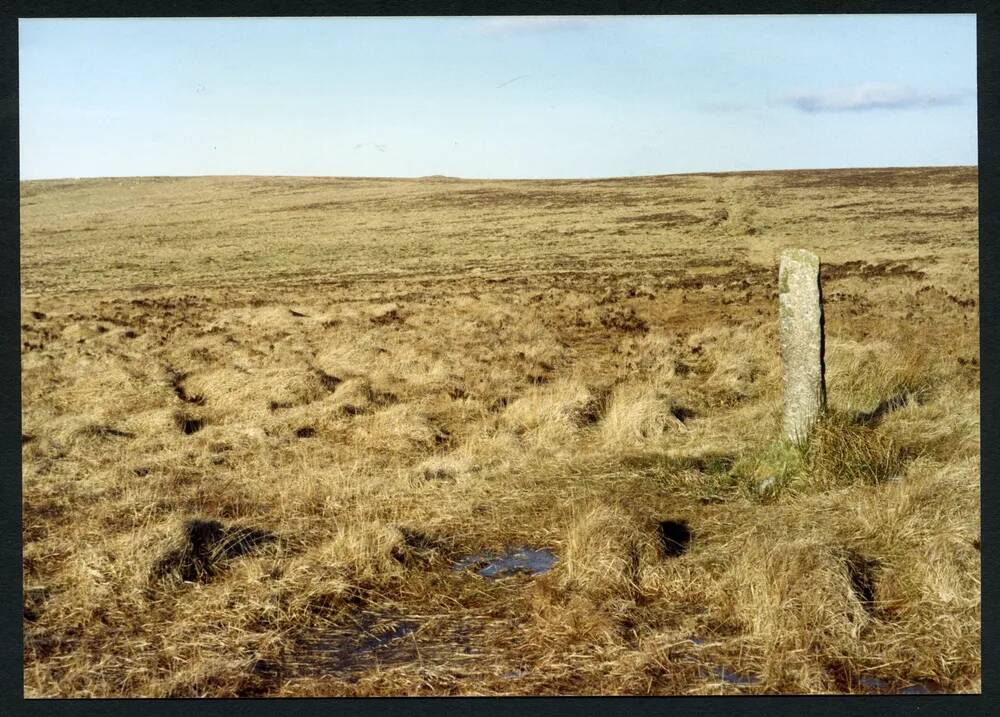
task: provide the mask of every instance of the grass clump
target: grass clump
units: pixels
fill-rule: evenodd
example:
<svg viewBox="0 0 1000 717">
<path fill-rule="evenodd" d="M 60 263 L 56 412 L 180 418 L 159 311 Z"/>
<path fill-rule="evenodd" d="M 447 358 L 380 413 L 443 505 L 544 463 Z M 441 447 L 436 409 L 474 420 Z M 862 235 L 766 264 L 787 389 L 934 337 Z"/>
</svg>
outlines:
<svg viewBox="0 0 1000 717">
<path fill-rule="evenodd" d="M 565 535 L 563 556 L 557 569 L 561 586 L 565 591 L 582 593 L 597 600 L 634 593 L 638 588 L 639 570 L 644 537 L 630 517 L 617 507 L 595 506 L 578 512 Z"/>
<path fill-rule="evenodd" d="M 745 453 L 734 462 L 729 473 L 730 480 L 738 487 L 745 496 L 755 500 L 766 501 L 774 499 L 793 481 L 803 476 L 807 467 L 807 448 L 794 442 L 779 439 L 758 450 Z"/>
<path fill-rule="evenodd" d="M 926 351 L 920 351 L 921 342 L 911 340 L 901 346 L 871 342 L 858 342 L 842 340 L 831 341 L 828 363 L 831 369 L 827 378 L 832 395 L 839 396 L 844 407 L 857 411 L 860 421 L 875 424 L 885 415 L 906 405 L 911 399 L 921 403 L 929 398 L 937 381 Z"/>
<path fill-rule="evenodd" d="M 818 422 L 813 431 L 805 457 L 810 481 L 822 488 L 839 487 L 860 484 L 877 484 L 899 477 L 905 466 L 907 457 L 892 438 L 869 426 L 859 425 L 841 414 L 832 414 Z"/>
<path fill-rule="evenodd" d="M 743 454 L 732 466 L 728 477 L 747 497 L 764 502 L 774 499 L 785 489 L 793 486 L 800 492 L 808 488 L 823 490 L 858 485 L 872 485 L 895 479 L 903 472 L 910 456 L 892 437 L 843 413 L 831 412 L 822 417 L 815 425 L 808 441 L 800 444 L 785 440 L 774 441 L 763 448 Z"/>
<path fill-rule="evenodd" d="M 759 650 L 762 673 L 773 684 L 807 685 L 810 691 L 826 691 L 828 678 L 810 657 L 817 655 L 837 655 L 839 659 L 854 663 L 861 657 L 860 635 L 869 618 L 865 606 L 856 594 L 848 554 L 831 544 L 831 536 L 815 531 L 792 540 L 781 537 L 790 527 L 785 523 L 777 522 L 765 528 L 758 528 L 743 536 L 742 549 L 723 577 L 724 593 L 720 615 L 724 621 L 746 633 L 755 652 Z"/>
<path fill-rule="evenodd" d="M 601 425 L 602 437 L 607 444 L 615 446 L 640 446 L 661 436 L 671 428 L 675 428 L 682 423 L 672 411 L 672 405 L 669 398 L 653 386 L 642 384 L 619 386 L 613 393 Z"/>
</svg>

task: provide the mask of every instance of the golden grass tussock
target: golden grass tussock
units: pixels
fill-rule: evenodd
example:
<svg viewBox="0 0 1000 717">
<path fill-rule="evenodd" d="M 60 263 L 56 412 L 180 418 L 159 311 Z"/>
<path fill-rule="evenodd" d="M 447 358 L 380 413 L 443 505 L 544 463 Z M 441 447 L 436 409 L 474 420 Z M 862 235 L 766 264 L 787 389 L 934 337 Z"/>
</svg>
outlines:
<svg viewBox="0 0 1000 717">
<path fill-rule="evenodd" d="M 583 595 L 597 602 L 611 598 L 632 596 L 638 591 L 641 565 L 644 554 L 650 552 L 650 540 L 636 524 L 634 519 L 622 510 L 612 506 L 597 505 L 575 507 L 563 540 L 560 561 L 553 574 L 563 592 Z"/>
<path fill-rule="evenodd" d="M 454 481 L 474 473 L 480 467 L 472 457 L 465 455 L 448 454 L 441 456 L 433 456 L 420 462 L 414 469 L 414 475 L 420 479 L 430 481 Z"/>
<path fill-rule="evenodd" d="M 667 392 L 647 384 L 626 384 L 616 387 L 609 400 L 600 422 L 601 438 L 610 449 L 634 447 L 662 440 L 664 434 L 670 431 L 683 430 L 683 407 L 672 400 Z"/>
<path fill-rule="evenodd" d="M 788 541 L 772 531 L 769 535 L 753 535 L 745 537 L 722 581 L 728 615 L 747 631 L 754 649 L 758 649 L 765 679 L 778 683 L 791 680 L 798 688 L 810 691 L 824 691 L 822 672 L 814 667 L 815 654 L 836 655 L 842 659 L 851 659 L 868 616 L 857 595 L 853 592 L 848 555 L 821 537 Z"/>
<path fill-rule="evenodd" d="M 885 495 L 873 494 L 870 500 L 858 507 L 859 535 L 865 537 L 871 554 L 878 556 L 876 607 L 879 617 L 877 637 L 884 645 L 882 653 L 888 664 L 905 665 L 914 678 L 946 681 L 964 691 L 977 690 L 979 677 L 963 674 L 960 665 L 980 660 L 980 645 L 976 634 L 967 630 L 969 624 L 980 621 L 980 563 L 978 519 L 977 458 L 945 466 L 931 462 L 914 463 L 904 481 L 889 486 Z M 882 510 L 876 510 L 875 504 L 881 500 Z M 928 631 L 926 625 L 934 625 L 933 631 Z"/>
<path fill-rule="evenodd" d="M 979 433 L 980 397 L 978 390 L 967 390 L 947 385 L 938 387 L 935 401 L 921 404 L 918 400 L 910 399 L 903 408 L 886 415 L 880 423 L 881 430 L 895 442 L 906 455 L 931 457 L 945 462 L 965 456 L 974 455 L 978 452 Z M 952 409 L 959 404 L 969 409 L 960 413 Z"/>
<path fill-rule="evenodd" d="M 446 443 L 449 437 L 447 428 L 439 424 L 430 416 L 418 407 L 408 404 L 395 404 L 379 410 L 361 421 L 358 439 L 369 444 L 378 441 L 383 450 L 402 452 L 409 450 L 428 451 Z"/>
<path fill-rule="evenodd" d="M 368 375 L 380 365 L 380 359 L 379 342 L 375 341 L 370 337 L 366 339 L 363 335 L 355 338 L 352 331 L 353 340 L 344 342 L 332 342 L 317 349 L 314 360 L 314 365 L 320 370 L 328 374 L 345 380 Z"/>
<path fill-rule="evenodd" d="M 378 403 L 380 398 L 369 380 L 363 377 L 351 377 L 339 385 L 336 392 L 329 402 L 339 413 L 346 415 L 355 415 L 370 412 Z"/>
<path fill-rule="evenodd" d="M 780 383 L 780 365 L 773 350 L 776 338 L 772 327 L 763 327 L 753 330 L 742 327 L 711 327 L 690 335 L 688 344 L 701 361 L 701 389 L 714 404 L 735 405 L 751 399 L 763 399 L 775 390 Z"/>
<path fill-rule="evenodd" d="M 627 358 L 624 367 L 631 377 L 642 377 L 656 384 L 668 384 L 677 374 L 679 364 L 683 372 L 689 368 L 680 362 L 680 352 L 675 338 L 662 333 L 651 332 L 638 337 L 628 336 L 621 341 L 619 352 Z"/>
<path fill-rule="evenodd" d="M 975 689 L 975 679 L 959 678 L 953 667 L 979 659 L 979 645 L 966 627 L 979 619 L 979 558 L 976 528 L 962 514 L 976 505 L 975 460 L 946 468 L 932 461 L 913 462 L 903 480 L 875 486 L 851 499 L 842 492 L 806 495 L 768 508 L 768 518 L 726 539 L 733 556 L 718 584 L 717 602 L 725 607 L 716 615 L 724 625 L 732 621 L 748 634 L 744 647 L 767 681 L 794 691 L 838 691 L 863 672 L 890 679 L 904 669 L 908 679 L 945 681 L 961 690 Z M 938 624 L 931 633 L 920 625 Z M 947 491 L 956 491 L 952 500 L 944 500 Z"/>
<path fill-rule="evenodd" d="M 384 579 L 386 575 L 398 574 L 403 570 L 400 564 L 392 555 L 403 544 L 404 536 L 398 528 L 383 524 L 360 524 L 350 523 L 336 528 L 332 538 L 319 547 L 315 554 L 336 571 L 340 571 L 354 583 Z"/>
<path fill-rule="evenodd" d="M 227 697 L 272 696 L 865 693 L 910 690 L 975 692 L 981 689 L 980 493 L 977 176 L 974 167 L 695 175 L 573 182 L 298 178 L 165 178 L 22 183 L 21 271 L 24 690 L 28 697 Z M 788 245 L 812 249 L 822 258 L 829 410 L 805 446 L 780 441 L 783 384 L 777 333 L 777 254 Z M 160 238 L 136 248 L 136 231 Z"/>
<path fill-rule="evenodd" d="M 828 389 L 831 399 L 846 408 L 874 415 L 885 402 L 905 403 L 909 399 L 917 400 L 924 399 L 935 383 L 933 368 L 928 361 L 926 351 L 913 342 L 897 345 L 875 341 L 861 342 L 831 341 L 828 347 L 827 372 Z"/>
<path fill-rule="evenodd" d="M 570 378 L 531 390 L 508 406 L 503 414 L 503 422 L 513 432 L 524 439 L 546 448 L 558 450 L 576 438 L 582 430 L 592 425 L 598 419 L 600 402 L 598 398 L 590 388 L 578 380 Z"/>
<path fill-rule="evenodd" d="M 888 435 L 872 428 L 855 424 L 855 419 L 839 414 L 831 414 L 816 424 L 808 446 L 806 461 L 809 477 L 818 487 L 827 488 L 840 485 L 856 485 L 866 483 L 878 483 L 900 478 L 905 468 L 905 454 Z"/>
<path fill-rule="evenodd" d="M 271 411 L 290 408 L 320 400 L 336 389 L 337 380 L 317 370 L 304 365 L 284 368 L 258 368 L 247 370 L 227 369 L 191 376 L 183 380 L 185 395 L 194 396 L 194 401 L 202 400 L 209 403 L 212 412 L 243 418 L 254 416 L 260 417 Z"/>
</svg>

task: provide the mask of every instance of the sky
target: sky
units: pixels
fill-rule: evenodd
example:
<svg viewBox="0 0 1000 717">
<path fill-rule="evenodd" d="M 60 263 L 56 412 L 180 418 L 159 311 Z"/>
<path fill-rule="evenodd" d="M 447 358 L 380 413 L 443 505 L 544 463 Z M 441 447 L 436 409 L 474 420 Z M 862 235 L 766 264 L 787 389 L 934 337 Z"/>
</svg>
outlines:
<svg viewBox="0 0 1000 717">
<path fill-rule="evenodd" d="M 452 176 L 476 178 L 591 178 L 712 171 L 844 167 L 967 165 L 977 164 L 976 58 L 975 15 L 485 17 L 448 18 L 124 19 L 20 20 L 19 25 L 20 166 L 22 179 L 164 175 Z"/>
</svg>

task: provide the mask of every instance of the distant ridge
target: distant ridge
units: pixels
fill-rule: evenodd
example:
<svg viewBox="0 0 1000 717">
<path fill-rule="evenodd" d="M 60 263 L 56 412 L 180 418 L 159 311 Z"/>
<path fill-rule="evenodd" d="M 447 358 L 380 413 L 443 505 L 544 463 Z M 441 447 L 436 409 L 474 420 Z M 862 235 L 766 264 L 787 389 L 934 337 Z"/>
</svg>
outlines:
<svg viewBox="0 0 1000 717">
<path fill-rule="evenodd" d="M 709 177 L 742 176 L 755 176 L 781 174 L 842 173 L 853 172 L 857 173 L 946 171 L 978 169 L 978 164 L 964 165 L 950 165 L 806 168 L 684 172 L 660 174 L 599 177 L 496 178 L 464 177 L 437 174 L 412 177 L 336 175 L 270 175 L 248 174 L 162 175 L 136 175 L 77 177 L 55 177 L 20 179 L 20 183 L 35 182 L 76 182 L 122 180 L 148 180 L 155 181 L 205 179 L 258 179 L 355 181 L 495 182 L 502 183 L 525 182 L 582 182 L 637 181 L 700 176 Z"/>
</svg>

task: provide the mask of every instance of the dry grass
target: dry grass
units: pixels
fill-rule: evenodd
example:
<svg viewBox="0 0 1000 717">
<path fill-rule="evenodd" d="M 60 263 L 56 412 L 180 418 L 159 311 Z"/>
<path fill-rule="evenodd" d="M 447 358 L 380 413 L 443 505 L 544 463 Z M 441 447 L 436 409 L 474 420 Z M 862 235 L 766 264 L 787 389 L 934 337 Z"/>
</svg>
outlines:
<svg viewBox="0 0 1000 717">
<path fill-rule="evenodd" d="M 22 183 L 22 347 L 25 693 L 30 696 L 157 696 L 540 694 L 690 694 L 862 692 L 926 683 L 949 693 L 980 690 L 978 257 L 974 168 L 760 173 L 545 182 L 267 178 L 134 179 Z M 776 255 L 792 244 L 818 251 L 823 263 L 830 412 L 805 449 L 777 442 L 781 416 L 781 369 L 776 340 Z M 467 555 L 521 546 L 549 549 L 559 558 L 549 573 L 490 580 L 452 566 Z M 690 540 L 661 541 L 684 523 Z"/>
</svg>

